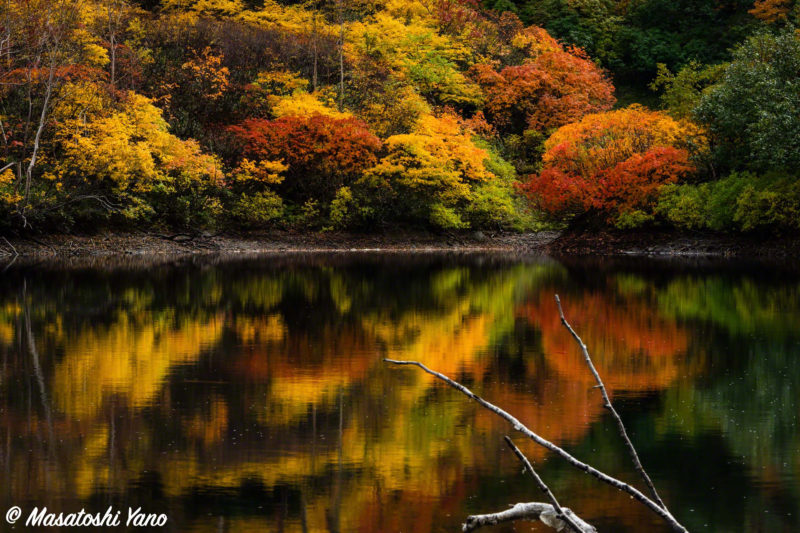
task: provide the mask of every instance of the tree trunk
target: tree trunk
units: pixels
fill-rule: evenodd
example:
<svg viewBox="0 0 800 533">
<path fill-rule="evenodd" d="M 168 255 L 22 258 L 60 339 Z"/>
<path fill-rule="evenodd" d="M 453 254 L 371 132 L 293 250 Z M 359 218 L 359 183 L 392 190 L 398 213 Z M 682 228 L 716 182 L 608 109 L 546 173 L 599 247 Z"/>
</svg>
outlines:
<svg viewBox="0 0 800 533">
<path fill-rule="evenodd" d="M 340 76 L 339 85 L 339 100 L 338 105 L 339 111 L 343 111 L 344 107 L 344 68 L 343 57 L 344 35 L 344 21 L 343 0 L 337 0 L 339 24 L 340 25 L 339 46 L 339 72 Z"/>
</svg>

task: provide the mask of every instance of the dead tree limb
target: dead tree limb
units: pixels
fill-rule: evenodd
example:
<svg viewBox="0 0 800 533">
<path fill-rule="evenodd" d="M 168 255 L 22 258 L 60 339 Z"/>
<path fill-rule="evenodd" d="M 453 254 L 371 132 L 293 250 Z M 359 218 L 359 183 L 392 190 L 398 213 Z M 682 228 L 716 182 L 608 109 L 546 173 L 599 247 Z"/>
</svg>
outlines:
<svg viewBox="0 0 800 533">
<path fill-rule="evenodd" d="M 5 242 L 11 249 L 13 253 L 8 255 L 12 255 L 15 257 L 19 256 L 19 254 L 15 247 L 9 241 L 4 235 L 2 238 Z"/>
<path fill-rule="evenodd" d="M 555 496 L 537 473 L 528 459 L 511 440 L 509 436 L 505 436 L 504 439 L 513 452 L 523 464 L 524 468 L 532 475 L 537 485 L 548 498 L 551 502 L 555 513 L 555 517 L 561 526 L 567 526 L 577 533 L 592 533 L 597 531 L 591 525 L 589 530 L 578 523 L 569 515 L 565 511 L 560 505 Z M 556 528 L 559 531 L 564 528 Z"/>
<path fill-rule="evenodd" d="M 586 345 L 567 321 L 563 312 L 559 296 L 555 294 L 555 298 L 557 305 L 561 322 L 564 326 L 574 338 L 582 350 L 583 356 L 596 381 L 603 398 L 604 406 L 610 413 L 616 422 L 620 435 L 624 442 L 627 448 L 635 468 L 643 480 L 652 495 L 654 500 L 661 508 L 666 510 L 666 507 L 659 495 L 652 481 L 642 465 L 637 452 L 627 433 L 626 429 L 620 416 L 614 407 L 611 401 L 606 388 L 601 378 L 592 361 Z"/>
<path fill-rule="evenodd" d="M 669 512 L 634 487 L 595 468 L 590 465 L 579 460 L 555 444 L 545 439 L 527 427 L 512 415 L 500 408 L 488 402 L 461 384 L 440 373 L 430 369 L 418 361 L 403 361 L 384 359 L 385 362 L 400 365 L 413 365 L 438 378 L 487 409 L 509 422 L 515 430 L 520 432 L 538 444 L 558 455 L 572 466 L 621 491 L 625 492 L 648 508 L 664 520 L 674 532 L 689 533 Z"/>
<path fill-rule="evenodd" d="M 515 504 L 507 510 L 496 513 L 468 516 L 462 527 L 462 531 L 467 532 L 474 531 L 482 527 L 495 525 L 506 522 L 521 520 L 539 520 L 559 532 L 564 531 L 567 526 L 564 522 L 556 518 L 557 513 L 552 504 L 536 502 Z M 582 533 L 596 533 L 596 528 L 584 522 L 568 508 L 561 508 L 569 517 L 583 528 L 578 531 Z"/>
</svg>

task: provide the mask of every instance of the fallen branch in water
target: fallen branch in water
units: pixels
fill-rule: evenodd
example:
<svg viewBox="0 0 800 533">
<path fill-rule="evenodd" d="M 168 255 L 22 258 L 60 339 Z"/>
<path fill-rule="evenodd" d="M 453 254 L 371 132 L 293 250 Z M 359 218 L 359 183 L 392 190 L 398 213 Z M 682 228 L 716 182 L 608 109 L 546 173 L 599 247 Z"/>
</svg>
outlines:
<svg viewBox="0 0 800 533">
<path fill-rule="evenodd" d="M 384 359 L 385 362 L 400 365 L 413 365 L 438 378 L 490 411 L 511 423 L 512 427 L 540 445 L 555 453 L 576 468 L 619 490 L 627 493 L 665 521 L 674 532 L 688 533 L 687 529 L 675 519 L 658 496 L 650 481 L 648 485 L 654 493 L 655 501 L 644 494 L 634 487 L 595 468 L 579 460 L 560 447 L 537 434 L 509 413 L 485 400 L 461 384 L 417 361 L 408 361 Z M 607 407 L 614 414 L 626 442 L 633 451 L 638 470 L 649 480 L 641 464 L 619 416 L 613 408 L 604 386 L 592 362 L 585 345 L 566 321 L 560 306 L 560 302 L 556 296 L 562 322 L 578 341 L 584 352 L 584 356 L 598 382 Z M 488 515 L 480 515 L 486 520 L 501 518 L 505 522 L 509 511 Z M 551 504 L 532 504 L 517 504 L 520 505 L 549 505 L 555 519 L 558 513 Z M 469 531 L 468 524 L 464 524 L 465 531 Z M 566 522 L 561 525 L 567 527 Z"/>
<path fill-rule="evenodd" d="M 564 531 L 568 526 L 562 521 L 557 518 L 557 513 L 551 504 L 535 502 L 529 503 L 517 503 L 507 510 L 496 513 L 468 516 L 462 527 L 462 531 L 467 532 L 474 531 L 482 527 L 495 525 L 506 522 L 521 520 L 539 520 L 559 532 Z M 582 533 L 596 533 L 596 528 L 584 522 L 568 508 L 561 508 L 569 517 L 581 527 L 578 531 Z"/>
<path fill-rule="evenodd" d="M 629 494 L 632 498 L 643 504 L 669 524 L 672 529 L 677 532 L 686 533 L 687 531 L 668 511 L 661 507 L 634 487 L 595 468 L 590 465 L 579 460 L 563 449 L 534 432 L 509 413 L 485 400 L 461 384 L 440 373 L 435 371 L 416 361 L 408 361 L 384 359 L 385 362 L 400 365 L 413 365 L 438 378 L 475 401 L 480 405 L 508 421 L 516 431 L 520 432 L 535 442 L 560 456 L 571 465 L 603 482 Z"/>
<path fill-rule="evenodd" d="M 4 250 L 2 252 L 3 255 L 10 255 L 16 258 L 19 254 L 16 249 L 11 243 L 4 235 L 2 238 L 5 243 L 11 248 L 12 252 L 13 253 L 9 253 Z"/>
<path fill-rule="evenodd" d="M 630 455 L 635 468 L 652 494 L 654 500 L 661 508 L 666 510 L 666 506 L 663 502 L 650 478 L 644 469 L 642 465 L 637 452 L 627 433 L 626 429 L 620 416 L 612 404 L 606 388 L 601 378 L 592 361 L 586 345 L 567 321 L 563 312 L 559 296 L 555 294 L 555 298 L 557 305 L 561 322 L 573 337 L 581 348 L 584 358 L 598 385 L 597 385 L 602 395 L 605 407 L 616 421 L 620 435 L 624 442 Z"/>
<path fill-rule="evenodd" d="M 571 510 L 562 508 L 552 492 L 537 473 L 528 459 L 513 442 L 508 435 L 504 439 L 513 452 L 520 460 L 523 464 L 524 468 L 531 474 L 539 488 L 541 489 L 551 502 L 554 513 L 553 517 L 548 513 L 543 513 L 540 519 L 546 524 L 560 531 L 568 527 L 577 533 L 596 533 L 596 529 L 576 516 Z"/>
</svg>

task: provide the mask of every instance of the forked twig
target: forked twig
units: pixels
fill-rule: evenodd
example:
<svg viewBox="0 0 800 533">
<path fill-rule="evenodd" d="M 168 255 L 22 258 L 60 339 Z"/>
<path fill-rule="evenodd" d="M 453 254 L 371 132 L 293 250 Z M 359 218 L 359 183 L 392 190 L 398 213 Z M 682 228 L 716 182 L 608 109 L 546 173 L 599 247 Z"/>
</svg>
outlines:
<svg viewBox="0 0 800 533">
<path fill-rule="evenodd" d="M 627 433 L 626 429 L 620 416 L 613 406 L 604 384 L 592 361 L 586 345 L 567 321 L 563 312 L 559 296 L 555 294 L 555 300 L 557 304 L 561 322 L 578 343 L 582 351 L 585 360 L 596 381 L 603 398 L 605 407 L 616 421 L 620 435 L 625 443 L 635 468 L 652 494 L 654 501 L 663 509 L 667 509 L 650 478 L 642 465 L 637 452 Z"/>
<path fill-rule="evenodd" d="M 528 459 L 513 442 L 508 435 L 503 437 L 510 448 L 523 464 L 525 468 L 532 476 L 538 486 L 551 502 L 556 514 L 556 518 L 567 524 L 571 529 L 577 533 L 585 533 L 596 532 L 595 528 L 591 527 L 587 528 L 578 524 L 571 516 L 567 514 L 568 509 L 562 508 L 552 492 L 537 473 Z M 584 523 L 587 527 L 589 525 Z"/>
<path fill-rule="evenodd" d="M 14 258 L 15 257 L 19 256 L 18 252 L 11 242 L 4 236 L 2 238 L 5 242 L 11 249 L 13 253 Z M 8 254 L 11 255 L 13 254 Z"/>
<path fill-rule="evenodd" d="M 385 362 L 400 365 L 413 365 L 438 378 L 487 409 L 509 422 L 515 430 L 520 432 L 538 444 L 557 454 L 571 465 L 607 484 L 629 494 L 633 499 L 637 500 L 663 519 L 675 532 L 688 533 L 685 527 L 676 520 L 669 511 L 659 505 L 634 487 L 595 468 L 590 465 L 579 460 L 555 444 L 545 439 L 527 427 L 512 415 L 500 408 L 488 402 L 461 384 L 440 373 L 435 371 L 416 361 L 408 361 L 384 359 Z"/>
</svg>

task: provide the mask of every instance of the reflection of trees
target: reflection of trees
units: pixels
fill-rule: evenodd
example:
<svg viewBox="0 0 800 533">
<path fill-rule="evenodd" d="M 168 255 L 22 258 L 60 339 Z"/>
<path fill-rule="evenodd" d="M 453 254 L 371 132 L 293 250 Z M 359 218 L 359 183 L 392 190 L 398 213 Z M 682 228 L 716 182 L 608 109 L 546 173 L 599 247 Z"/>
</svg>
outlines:
<svg viewBox="0 0 800 533">
<path fill-rule="evenodd" d="M 726 369 L 702 386 L 686 385 L 671 390 L 666 394 L 662 413 L 656 418 L 656 429 L 665 442 L 680 442 L 686 457 L 694 463 L 689 466 L 693 476 L 708 479 L 726 478 L 730 483 L 715 485 L 722 496 L 730 501 L 723 513 L 720 506 L 698 505 L 697 523 L 718 523 L 720 531 L 762 530 L 769 531 L 792 531 L 800 528 L 800 519 L 794 511 L 800 506 L 800 488 L 795 480 L 800 479 L 800 433 L 797 426 L 800 413 L 800 361 L 795 340 L 761 339 L 742 344 L 739 337 L 717 340 L 718 353 L 712 367 Z M 701 498 L 700 491 L 692 486 L 684 498 L 687 504 Z M 730 485 L 737 486 L 736 491 L 730 490 Z M 760 516 L 756 523 L 751 516 Z"/>
<path fill-rule="evenodd" d="M 743 335 L 750 334 L 769 335 L 783 338 L 791 334 L 797 334 L 800 321 L 800 284 L 793 282 L 774 284 L 758 283 L 752 279 L 732 279 L 728 277 L 710 275 L 702 278 L 691 276 L 678 278 L 657 292 L 659 309 L 663 315 L 683 319 L 700 320 L 713 323 L 725 329 L 732 334 Z"/>
<path fill-rule="evenodd" d="M 482 499 L 480 509 L 506 502 L 530 488 L 526 483 L 503 484 L 499 481 L 519 468 L 497 436 L 505 427 L 420 374 L 385 370 L 380 358 L 417 359 L 466 383 L 554 441 L 586 450 L 584 455 L 619 447 L 594 424 L 604 411 L 584 363 L 558 320 L 552 293 L 561 292 L 567 314 L 586 341 L 607 384 L 630 399 L 666 390 L 664 412 L 679 412 L 685 425 L 677 427 L 660 418 L 659 434 L 689 433 L 688 420 L 697 420 L 700 435 L 712 422 L 727 438 L 743 425 L 770 435 L 764 441 L 752 432 L 730 441 L 731 453 L 753 456 L 753 465 L 772 464 L 779 479 L 788 460 L 796 472 L 797 431 L 790 424 L 800 383 L 780 380 L 782 365 L 798 376 L 789 347 L 747 352 L 722 362 L 707 361 L 718 336 L 696 340 L 695 318 L 730 331 L 733 320 L 704 317 L 705 310 L 731 304 L 701 302 L 704 278 L 681 275 L 656 283 L 642 275 L 597 275 L 588 281 L 553 264 L 464 264 L 454 267 L 433 260 L 384 264 L 366 260 L 340 266 L 241 262 L 211 268 L 159 269 L 149 273 L 75 275 L 67 285 L 57 273 L 31 282 L 27 301 L 53 412 L 52 426 L 58 442 L 55 457 L 49 457 L 45 412 L 27 398 L 38 389 L 20 332 L 22 301 L 18 293 L 0 293 L 0 355 L 4 356 L 0 442 L 9 444 L 2 457 L 8 494 L 60 505 L 57 495 L 91 502 L 108 497 L 139 498 L 134 488 L 152 484 L 170 502 L 171 512 L 197 531 L 217 529 L 191 502 L 218 502 L 227 528 L 303 530 L 323 530 L 334 516 L 342 530 L 387 531 L 456 526 L 472 502 L 466 497 L 493 485 L 498 500 Z M 543 472 L 586 519 L 614 512 L 612 529 L 635 530 L 643 516 L 600 486 L 577 479 L 547 460 Z M 753 405 L 767 411 L 769 389 L 786 391 L 776 418 L 738 412 L 727 427 L 720 421 L 729 406 L 746 405 L 748 388 L 767 383 Z M 739 292 L 741 312 L 731 315 L 757 328 L 771 319 L 755 285 Z M 704 373 L 713 362 L 749 376 L 733 389 L 723 380 L 698 387 L 683 378 Z M 789 300 L 776 293 L 777 313 L 797 312 Z M 644 410 L 657 408 L 660 395 L 651 394 Z M 524 451 L 540 462 L 546 457 L 533 447 Z M 339 439 L 339 402 L 342 406 L 341 443 Z M 241 504 L 246 494 L 259 504 Z"/>
<path fill-rule="evenodd" d="M 385 271 L 353 272 L 314 268 L 246 272 L 226 277 L 212 270 L 192 274 L 190 282 L 167 273 L 163 278 L 117 280 L 118 288 L 95 278 L 68 290 L 75 294 L 51 293 L 43 281 L 30 299 L 36 333 L 45 354 L 44 369 L 53 394 L 61 460 L 54 464 L 34 450 L 48 440 L 40 413 L 6 421 L 6 433 L 20 435 L 14 442 L 15 458 L 30 448 L 25 461 L 8 463 L 9 490 L 16 494 L 89 498 L 107 491 L 120 494 L 130 491 L 144 472 L 156 472 L 161 493 L 175 498 L 201 491 L 237 490 L 254 482 L 270 491 L 283 486 L 303 486 L 303 514 L 310 531 L 325 526 L 331 501 L 313 486 L 329 487 L 333 470 L 339 469 L 342 507 L 336 520 L 348 525 L 375 520 L 371 506 L 399 495 L 410 502 L 419 500 L 429 523 L 434 523 L 441 506 L 433 501 L 444 493 L 464 494 L 463 470 L 483 461 L 469 431 L 452 443 L 427 430 L 428 407 L 417 405 L 432 389 L 425 380 L 401 383 L 383 373 L 380 357 L 383 353 L 424 352 L 456 369 L 472 372 L 492 339 L 514 325 L 513 300 L 535 268 L 451 269 L 434 268 L 402 272 L 404 283 Z M 3 351 L 8 351 L 15 338 L 20 306 L 15 296 L 3 303 Z M 444 431 L 463 420 L 464 410 L 454 405 L 437 413 Z M 333 435 L 339 397 L 344 402 L 341 444 Z M 24 356 L 12 350 L 12 374 L 26 376 Z M 404 524 L 413 518 L 390 510 L 380 520 Z M 4 399 L 14 413 L 24 413 L 23 395 Z M 450 505 L 459 506 L 462 498 L 453 498 Z"/>
<path fill-rule="evenodd" d="M 103 407 L 105 397 L 111 394 L 124 397 L 129 408 L 140 408 L 152 404 L 175 365 L 194 363 L 203 351 L 216 344 L 221 333 L 222 321 L 220 316 L 199 320 L 185 319 L 179 320 L 167 314 L 158 316 L 142 313 L 134 317 L 122 313 L 110 326 L 88 327 L 66 336 L 61 347 L 65 354 L 55 367 L 53 379 L 54 401 L 57 407 L 69 417 L 78 419 L 92 416 Z"/>
<path fill-rule="evenodd" d="M 630 391 L 658 390 L 668 387 L 685 369 L 684 357 L 688 346 L 688 334 L 672 320 L 665 319 L 652 311 L 647 301 L 634 297 L 622 298 L 612 292 L 588 291 L 580 294 L 572 294 L 564 298 L 565 312 L 586 342 L 593 359 L 608 387 Z M 522 313 L 541 330 L 543 350 L 549 363 L 565 380 L 589 385 L 594 383 L 577 346 L 561 325 L 557 309 L 551 291 L 541 291 L 528 301 Z"/>
</svg>

